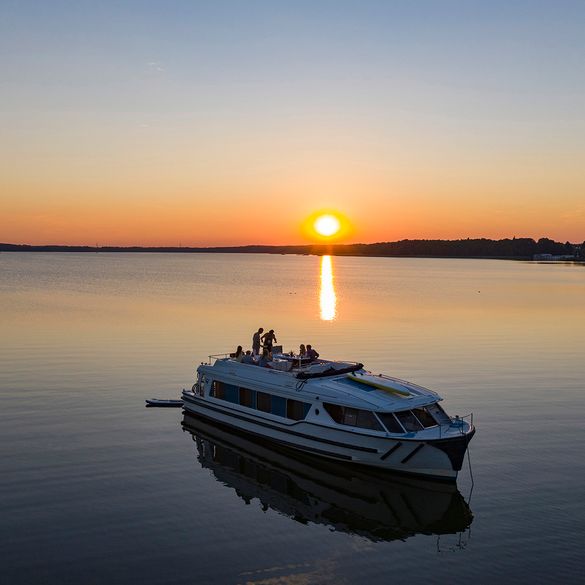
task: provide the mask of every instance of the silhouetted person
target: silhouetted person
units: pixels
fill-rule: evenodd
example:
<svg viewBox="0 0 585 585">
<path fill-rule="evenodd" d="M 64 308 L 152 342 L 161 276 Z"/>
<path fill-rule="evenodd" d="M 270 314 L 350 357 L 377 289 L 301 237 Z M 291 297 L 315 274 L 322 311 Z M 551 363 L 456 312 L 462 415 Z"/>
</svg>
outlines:
<svg viewBox="0 0 585 585">
<path fill-rule="evenodd" d="M 242 363 L 251 365 L 255 365 L 255 361 L 252 355 L 250 350 L 247 350 L 245 354 L 242 359 Z"/>
<path fill-rule="evenodd" d="M 252 351 L 254 355 L 255 356 L 259 355 L 260 351 L 261 341 L 261 335 L 264 330 L 261 326 L 256 333 L 253 334 L 252 345 Z"/>
<path fill-rule="evenodd" d="M 242 362 L 243 356 L 243 349 L 241 345 L 239 345 L 234 355 L 234 359 L 239 362 Z"/>
<path fill-rule="evenodd" d="M 261 337 L 261 339 L 263 343 L 264 348 L 265 348 L 271 352 L 272 350 L 273 344 L 278 341 L 277 340 L 273 329 L 271 329 L 265 334 Z"/>
<path fill-rule="evenodd" d="M 306 357 L 306 349 L 304 344 L 300 344 L 299 352 L 298 356 L 302 358 Z"/>
<path fill-rule="evenodd" d="M 269 350 L 265 349 L 264 349 L 261 357 L 259 361 L 258 362 L 258 366 L 263 367 L 272 367 L 268 364 L 271 360 L 271 356 Z"/>
<path fill-rule="evenodd" d="M 307 348 L 306 357 L 307 357 L 312 361 L 316 360 L 319 356 L 319 353 L 315 350 L 314 350 L 310 344 L 307 344 Z"/>
</svg>

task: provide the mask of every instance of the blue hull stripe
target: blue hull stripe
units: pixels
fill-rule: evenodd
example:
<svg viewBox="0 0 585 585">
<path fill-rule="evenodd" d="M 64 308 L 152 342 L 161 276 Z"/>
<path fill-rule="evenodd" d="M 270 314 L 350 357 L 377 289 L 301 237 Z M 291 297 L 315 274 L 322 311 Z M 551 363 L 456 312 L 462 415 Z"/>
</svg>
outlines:
<svg viewBox="0 0 585 585">
<path fill-rule="evenodd" d="M 236 427 L 236 430 L 241 432 L 264 440 L 268 440 L 283 446 L 290 448 L 333 458 L 346 461 L 352 461 L 352 457 L 350 456 L 331 452 L 311 447 L 304 446 L 271 437 L 249 430 Z M 191 416 L 199 417 L 208 421 L 230 429 L 234 432 L 234 427 L 224 422 L 219 421 L 202 413 L 198 412 L 196 413 L 190 412 Z"/>
<path fill-rule="evenodd" d="M 320 438 L 277 426 L 264 421 L 257 421 L 241 415 L 218 408 L 200 399 L 194 399 L 189 396 L 185 396 L 184 400 L 210 410 L 225 414 L 225 415 L 243 420 L 250 423 L 293 435 L 314 441 L 337 446 L 358 451 L 373 453 L 378 453 L 378 449 L 353 445 L 348 444 L 328 439 Z M 301 445 L 296 448 L 303 448 Z M 341 457 L 339 454 L 334 456 Z"/>
</svg>

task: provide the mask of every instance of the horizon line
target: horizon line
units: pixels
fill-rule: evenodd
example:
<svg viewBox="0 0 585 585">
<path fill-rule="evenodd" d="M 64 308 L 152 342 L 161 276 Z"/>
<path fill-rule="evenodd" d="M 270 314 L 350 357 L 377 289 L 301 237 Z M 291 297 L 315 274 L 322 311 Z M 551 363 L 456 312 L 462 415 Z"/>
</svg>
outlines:
<svg viewBox="0 0 585 585">
<path fill-rule="evenodd" d="M 403 242 L 450 242 L 483 241 L 493 242 L 527 240 L 531 240 L 537 243 L 541 240 L 545 240 L 559 244 L 564 244 L 568 243 L 575 246 L 580 246 L 583 242 L 558 241 L 544 236 L 538 239 L 528 236 L 514 236 L 505 238 L 471 237 L 463 237 L 454 239 L 434 238 L 405 238 L 398 240 L 387 240 L 368 243 L 360 242 L 347 243 L 331 242 L 318 242 L 298 244 L 257 244 L 211 245 L 180 245 L 128 244 L 124 245 L 118 244 L 99 245 L 81 244 L 36 244 L 22 243 L 0 242 L 0 246 L 40 248 L 56 247 L 63 248 L 113 249 L 172 249 L 195 250 L 237 249 L 248 248 L 296 248 L 329 247 L 373 246 L 384 244 L 393 244 Z"/>
</svg>

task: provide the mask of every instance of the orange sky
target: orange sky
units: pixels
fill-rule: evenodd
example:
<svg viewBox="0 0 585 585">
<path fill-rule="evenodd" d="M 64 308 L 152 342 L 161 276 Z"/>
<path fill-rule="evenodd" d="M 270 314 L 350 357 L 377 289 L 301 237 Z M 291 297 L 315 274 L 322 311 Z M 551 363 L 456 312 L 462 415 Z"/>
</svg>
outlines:
<svg viewBox="0 0 585 585">
<path fill-rule="evenodd" d="M 13 195 L 2 202 L 3 213 L 0 217 L 1 240 L 6 242 L 38 244 L 161 245 L 203 246 L 253 244 L 292 244 L 310 241 L 301 225 L 310 214 L 323 208 L 340 211 L 349 219 L 352 229 L 339 241 L 346 242 L 392 241 L 405 238 L 518 237 L 551 237 L 558 240 L 579 242 L 585 239 L 585 207 L 575 195 L 550 198 L 548 194 L 558 184 L 568 184 L 567 193 L 579 192 L 576 177 L 571 191 L 570 178 L 556 176 L 547 168 L 528 177 L 482 178 L 480 186 L 460 176 L 451 179 L 436 171 L 431 179 L 424 177 L 383 176 L 375 170 L 348 169 L 341 162 L 338 168 L 346 170 L 327 177 L 305 175 L 299 180 L 292 171 L 268 178 L 233 177 L 230 185 L 226 178 L 201 185 L 196 177 L 180 179 L 170 173 L 165 177 L 147 170 L 123 179 L 114 177 L 47 177 L 40 173 L 34 179 L 20 180 L 16 175 L 8 185 L 4 174 L 3 190 Z"/>
<path fill-rule="evenodd" d="M 424 23 L 416 7 L 370 2 L 345 5 L 334 13 L 301 1 L 295 6 L 260 4 L 245 8 L 234 2 L 229 15 L 212 5 L 196 7 L 180 2 L 164 16 L 146 7 L 140 14 L 108 1 L 102 11 L 71 11 L 55 7 L 30 11 L 16 3 L 7 13 L 0 37 L 10 52 L 0 67 L 5 84 L 0 95 L 0 241 L 12 243 L 193 246 L 306 243 L 302 222 L 319 208 L 343 212 L 353 226 L 340 241 L 365 243 L 409 238 L 528 237 L 578 242 L 585 240 L 585 123 L 582 113 L 585 96 L 583 11 L 569 16 L 543 6 L 531 8 L 529 20 L 520 6 L 484 7 L 482 14 L 426 3 Z"/>
</svg>

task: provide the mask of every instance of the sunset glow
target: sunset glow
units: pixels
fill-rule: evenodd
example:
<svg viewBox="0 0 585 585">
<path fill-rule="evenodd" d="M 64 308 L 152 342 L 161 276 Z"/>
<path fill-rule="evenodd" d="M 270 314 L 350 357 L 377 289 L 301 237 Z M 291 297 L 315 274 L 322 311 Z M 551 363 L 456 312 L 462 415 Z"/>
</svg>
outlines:
<svg viewBox="0 0 585 585">
<path fill-rule="evenodd" d="M 417 239 L 544 237 L 581 243 L 585 238 L 585 175 L 582 171 L 585 129 L 582 113 L 585 77 L 575 74 L 585 54 L 584 7 L 573 6 L 574 14 L 539 4 L 539 15 L 526 22 L 526 12 L 517 3 L 487 3 L 481 17 L 433 2 L 413 3 L 349 3 L 331 13 L 328 3 L 227 3 L 174 2 L 164 17 L 148 3 L 139 13 L 130 4 L 105 0 L 75 12 L 61 5 L 31 11 L 25 3 L 13 3 L 0 24 L 0 36 L 9 56 L 0 65 L 6 83 L 0 96 L 0 122 L 4 134 L 0 146 L 0 240 L 13 243 L 50 244 L 192 246 L 377 242 Z M 340 227 L 314 225 L 317 215 L 332 214 Z"/>
</svg>

